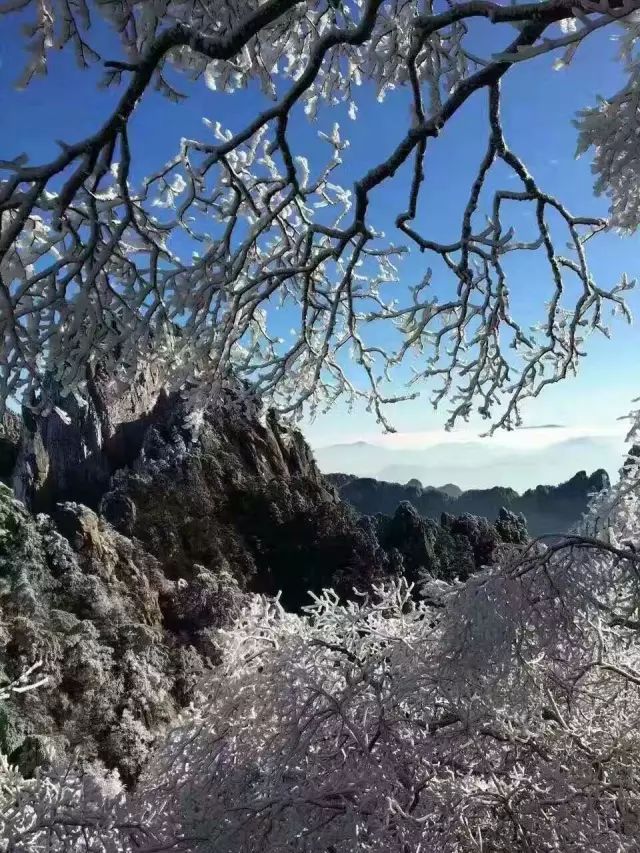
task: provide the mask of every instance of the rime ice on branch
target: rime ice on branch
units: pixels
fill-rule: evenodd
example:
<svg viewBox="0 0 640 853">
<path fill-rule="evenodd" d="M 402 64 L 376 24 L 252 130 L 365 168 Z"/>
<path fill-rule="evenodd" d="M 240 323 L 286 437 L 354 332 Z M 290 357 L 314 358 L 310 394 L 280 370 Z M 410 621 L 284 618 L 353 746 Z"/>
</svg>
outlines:
<svg viewBox="0 0 640 853">
<path fill-rule="evenodd" d="M 143 350 L 165 359 L 176 383 L 194 376 L 212 382 L 232 371 L 250 380 L 282 413 L 328 405 L 338 397 L 367 399 L 385 425 L 386 376 L 406 360 L 419 359 L 412 383 L 434 382 L 434 401 L 451 400 L 450 423 L 476 409 L 499 425 L 517 424 L 519 403 L 575 370 L 589 331 L 606 331 L 602 314 L 608 306 L 625 313 L 626 278 L 607 291 L 592 279 L 585 243 L 609 223 L 574 213 L 537 181 L 504 138 L 500 118 L 500 82 L 514 65 L 545 53 L 567 64 L 583 40 L 602 27 L 622 28 L 622 57 L 631 79 L 621 94 L 580 116 L 580 149 L 596 148 L 597 189 L 612 195 L 612 224 L 629 230 L 637 226 L 637 169 L 628 149 L 636 136 L 623 130 L 637 122 L 637 1 L 546 0 L 505 6 L 485 0 L 469 0 L 442 8 L 424 0 L 257 0 L 105 3 L 25 0 L 0 4 L 0 14 L 25 13 L 33 19 L 23 84 L 44 70 L 52 49 L 74 49 L 81 67 L 102 60 L 92 42 L 91 22 L 100 15 L 119 37 L 124 57 L 105 61 L 106 83 L 121 88 L 119 104 L 94 134 L 77 143 L 65 144 L 52 162 L 32 166 L 22 158 L 0 163 L 0 320 L 3 343 L 0 372 L 1 400 L 39 387 L 48 371 L 67 387 L 84 381 L 87 363 L 98 356 L 131 377 Z M 202 139 L 183 138 L 175 157 L 141 182 L 131 179 L 136 150 L 128 128 L 137 104 L 151 87 L 178 101 L 177 72 L 230 94 L 256 80 L 274 103 L 235 135 L 216 123 Z M 311 119 L 342 102 L 356 116 L 355 86 L 369 80 L 382 98 L 389 90 L 405 86 L 412 100 L 412 119 L 399 131 L 393 151 L 379 151 L 378 164 L 343 188 L 334 179 L 348 142 L 338 124 L 325 134 L 326 161 L 310 163 L 291 134 L 290 117 L 299 104 Z M 459 233 L 443 244 L 419 230 L 418 204 L 425 191 L 424 161 L 441 129 L 477 94 L 490 103 L 486 152 L 470 190 Z M 542 252 L 551 286 L 538 326 L 526 327 L 511 313 L 505 259 L 513 252 Z M 406 199 L 397 209 L 395 235 L 387 238 L 375 228 L 375 194 L 406 163 L 413 164 Z M 425 275 L 402 302 L 387 296 L 398 277 L 397 260 L 406 249 L 425 253 Z M 469 50 L 477 18 L 490 22 L 504 40 L 501 52 L 482 57 Z M 294 336 L 286 343 L 271 332 L 270 311 L 286 303 L 296 312 Z M 509 224 L 509 210 L 524 204 L 532 208 L 538 236 L 524 242 Z M 484 201 L 495 165 L 511 170 L 518 183 Z M 429 255 L 454 281 L 448 299 L 433 295 Z M 368 332 L 380 322 L 396 326 L 397 350 L 385 353 Z M 346 354 L 358 365 L 360 379 L 345 370 Z M 177 237 L 198 252 L 176 254 Z"/>
<path fill-rule="evenodd" d="M 628 491 L 628 481 L 595 504 L 594 511 L 608 513 L 609 543 L 581 535 L 545 548 L 535 544 L 500 567 L 489 568 L 458 587 L 432 582 L 423 601 L 416 601 L 405 581 L 388 584 L 359 602 L 341 603 L 330 590 L 315 599 L 305 617 L 287 613 L 275 601 L 253 596 L 232 630 L 219 632 L 223 661 L 202 687 L 202 696 L 177 727 L 161 739 L 136 792 L 126 799 L 74 774 L 28 781 L 7 779 L 0 802 L 0 833 L 20 851 L 49 850 L 52 831 L 59 851 L 82 850 L 81 842 L 99 852 L 182 850 L 198 853 L 306 851 L 417 853 L 425 849 L 459 853 L 555 853 L 631 853 L 637 849 L 640 764 L 640 658 L 638 646 L 638 550 L 624 538 L 630 524 L 637 530 L 637 490 Z"/>
</svg>

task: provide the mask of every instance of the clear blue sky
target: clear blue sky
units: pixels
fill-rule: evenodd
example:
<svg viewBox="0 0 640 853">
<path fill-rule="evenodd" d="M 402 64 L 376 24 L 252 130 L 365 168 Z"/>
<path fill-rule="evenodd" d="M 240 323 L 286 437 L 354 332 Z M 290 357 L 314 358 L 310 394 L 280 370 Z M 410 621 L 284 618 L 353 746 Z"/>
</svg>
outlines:
<svg viewBox="0 0 640 853">
<path fill-rule="evenodd" d="M 576 213 L 605 215 L 608 201 L 593 198 L 589 157 L 574 161 L 576 133 L 570 122 L 577 109 L 594 103 L 597 94 L 613 94 L 622 80 L 619 66 L 613 60 L 616 46 L 608 32 L 583 45 L 570 69 L 557 73 L 549 56 L 518 66 L 507 76 L 504 87 L 504 122 L 508 142 L 526 161 L 541 186 L 551 189 Z M 118 90 L 96 90 L 97 71 L 80 72 L 69 53 L 55 56 L 46 78 L 37 79 L 24 93 L 13 89 L 24 58 L 17 20 L 0 19 L 0 113 L 3 117 L 0 157 L 7 158 L 26 150 L 34 164 L 50 158 L 57 152 L 56 139 L 73 142 L 94 131 L 118 97 Z M 529 423 L 551 422 L 584 427 L 610 427 L 631 408 L 631 399 L 640 393 L 637 365 L 640 339 L 637 325 L 630 329 L 617 321 L 612 342 L 593 337 L 579 378 L 552 389 L 525 411 Z M 254 90 L 230 96 L 213 93 L 201 83 L 184 87 L 192 94 L 187 102 L 176 106 L 150 91 L 141 103 L 132 124 L 132 145 L 138 175 L 159 166 L 174 153 L 179 137 L 204 135 L 203 116 L 237 130 L 261 107 L 262 96 Z M 420 229 L 447 240 L 457 233 L 470 180 L 486 142 L 485 97 L 480 95 L 457 116 L 431 148 L 426 164 L 428 191 L 420 211 Z M 358 121 L 351 122 L 344 111 L 332 112 L 313 126 L 300 114 L 294 114 L 292 129 L 297 151 L 314 161 L 321 150 L 316 134 L 338 118 L 352 144 L 343 166 L 342 179 L 346 185 L 392 149 L 406 128 L 408 112 L 405 94 L 395 95 L 380 105 L 366 88 L 362 91 Z M 591 261 L 599 283 L 610 287 L 625 269 L 632 277 L 638 274 L 638 237 L 623 238 L 611 233 L 592 242 Z M 305 428 L 315 445 L 373 434 L 379 429 L 372 417 L 359 409 L 349 414 L 340 406 Z M 527 322 L 538 317 L 550 282 L 537 275 L 529 255 L 511 265 L 513 309 Z M 391 418 L 400 431 L 434 430 L 442 426 L 445 414 L 432 412 L 426 387 L 420 400 L 397 407 Z M 391 223 L 406 199 L 406 174 L 401 174 L 377 193 L 374 223 L 391 233 Z M 426 259 L 416 254 L 402 265 L 402 283 L 411 284 L 421 277 Z M 118 51 L 103 33 L 98 36 L 107 58 L 118 58 Z M 491 37 L 486 27 L 480 26 L 477 39 L 480 47 Z M 629 299 L 636 314 L 640 303 L 638 293 Z M 284 315 L 277 320 L 286 331 L 291 319 Z M 521 226 L 526 230 L 526 212 Z"/>
</svg>

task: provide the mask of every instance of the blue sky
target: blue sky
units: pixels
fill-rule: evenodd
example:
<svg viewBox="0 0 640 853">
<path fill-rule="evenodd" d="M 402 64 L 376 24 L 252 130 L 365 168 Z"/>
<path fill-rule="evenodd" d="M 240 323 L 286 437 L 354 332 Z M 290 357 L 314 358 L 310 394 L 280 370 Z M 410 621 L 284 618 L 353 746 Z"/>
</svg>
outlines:
<svg viewBox="0 0 640 853">
<path fill-rule="evenodd" d="M 516 67 L 505 77 L 503 116 L 508 143 L 525 160 L 541 186 L 552 190 L 576 213 L 606 215 L 607 200 L 593 198 L 589 157 L 574 161 L 576 133 L 570 122 L 577 109 L 594 103 L 597 94 L 611 94 L 621 85 L 621 69 L 613 59 L 616 48 L 610 32 L 599 34 L 582 46 L 569 70 L 554 71 L 549 55 Z M 17 20 L 0 18 L 0 113 L 3 117 L 0 157 L 7 158 L 26 150 L 34 164 L 50 158 L 57 152 L 56 139 L 73 142 L 94 131 L 118 97 L 118 90 L 96 90 L 97 70 L 81 73 L 68 53 L 57 54 L 45 78 L 37 79 L 26 91 L 16 92 L 14 85 L 24 58 Z M 631 399 L 640 393 L 637 375 L 638 327 L 615 322 L 613 340 L 592 337 L 579 377 L 552 389 L 525 410 L 527 424 L 557 423 L 582 429 L 622 430 L 618 419 L 631 408 Z M 262 95 L 253 90 L 230 96 L 212 92 L 202 83 L 186 86 L 191 96 L 187 102 L 176 106 L 150 91 L 132 120 L 132 147 L 139 176 L 166 161 L 174 151 L 180 136 L 203 136 L 203 116 L 237 130 L 263 105 Z M 428 189 L 418 214 L 421 231 L 450 240 L 457 232 L 470 181 L 486 143 L 485 97 L 477 97 L 449 124 L 429 152 L 426 167 Z M 314 126 L 300 113 L 293 115 L 292 129 L 297 151 L 315 161 L 322 150 L 316 132 L 339 120 L 351 142 L 341 178 L 347 184 L 393 148 L 407 127 L 408 109 L 404 92 L 390 97 L 381 105 L 365 86 L 361 94 L 358 120 L 352 123 L 342 108 L 322 116 Z M 604 286 L 613 285 L 625 269 L 632 278 L 638 274 L 637 238 L 608 234 L 591 242 L 590 259 L 597 281 Z M 350 413 L 341 405 L 304 428 L 314 445 L 376 437 L 381 430 L 361 406 Z M 511 264 L 513 309 L 527 322 L 538 318 L 549 284 L 528 255 Z M 400 432 L 432 432 L 442 429 L 446 411 L 433 413 L 427 386 L 417 401 L 398 405 L 389 415 Z M 404 209 L 407 175 L 399 173 L 395 181 L 379 190 L 375 198 L 374 223 L 388 231 L 397 212 Z M 402 285 L 414 283 L 422 276 L 426 260 L 418 254 L 403 262 Z M 476 36 L 478 48 L 486 48 L 493 36 L 488 26 L 480 25 Z M 118 52 L 104 33 L 97 33 L 106 58 L 117 58 Z M 638 313 L 640 298 L 635 292 L 629 299 L 634 314 Z M 282 315 L 277 322 L 289 327 L 290 318 Z M 523 209 L 521 226 L 526 234 L 526 213 Z M 479 432 L 485 425 L 471 423 Z"/>
</svg>

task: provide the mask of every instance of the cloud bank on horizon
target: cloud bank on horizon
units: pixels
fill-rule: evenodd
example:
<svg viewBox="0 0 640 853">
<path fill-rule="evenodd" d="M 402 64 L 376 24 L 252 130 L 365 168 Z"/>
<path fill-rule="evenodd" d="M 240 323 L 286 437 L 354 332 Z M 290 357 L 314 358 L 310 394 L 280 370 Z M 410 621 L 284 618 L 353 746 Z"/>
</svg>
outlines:
<svg viewBox="0 0 640 853">
<path fill-rule="evenodd" d="M 324 473 L 339 472 L 403 483 L 415 478 L 420 480 L 424 486 L 440 486 L 446 483 L 453 483 L 463 489 L 484 488 L 507 486 L 522 491 L 540 484 L 556 484 L 567 480 L 580 470 L 590 472 L 603 467 L 614 480 L 624 458 L 626 430 L 623 423 L 610 427 L 579 427 L 548 423 L 497 434 L 490 438 L 481 438 L 476 431 L 460 429 L 449 432 L 439 430 L 363 435 L 346 438 L 344 442 L 323 446 L 317 442 L 314 451 L 320 468 Z"/>
</svg>

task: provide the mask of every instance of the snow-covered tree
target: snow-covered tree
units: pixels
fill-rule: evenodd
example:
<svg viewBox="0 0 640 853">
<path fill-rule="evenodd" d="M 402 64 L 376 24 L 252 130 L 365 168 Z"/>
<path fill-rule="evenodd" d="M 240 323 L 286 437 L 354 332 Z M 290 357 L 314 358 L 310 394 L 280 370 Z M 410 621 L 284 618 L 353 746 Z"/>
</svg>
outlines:
<svg viewBox="0 0 640 853">
<path fill-rule="evenodd" d="M 62 147 L 52 162 L 33 166 L 21 158 L 0 163 L 0 399 L 46 388 L 52 375 L 67 388 L 82 382 L 94 358 L 130 377 L 141 357 L 161 357 L 172 381 L 225 381 L 231 371 L 290 414 L 346 396 L 365 396 L 383 420 L 387 372 L 417 351 L 422 356 L 415 381 L 436 379 L 435 399 L 452 398 L 452 421 L 478 408 L 499 426 L 517 423 L 519 403 L 575 370 L 589 331 L 604 330 L 604 308 L 624 311 L 625 279 L 608 292 L 594 282 L 586 257 L 589 239 L 608 226 L 631 232 L 638 224 L 636 141 L 640 0 L 554 0 L 506 5 L 481 0 L 436 5 L 424 0 L 95 0 L 11 0 L 0 4 L 0 15 L 32 15 L 25 83 L 44 70 L 51 50 L 73 48 L 82 66 L 102 60 L 91 40 L 101 21 L 117 35 L 124 55 L 104 62 L 108 84 L 121 87 L 120 102 L 93 136 Z M 426 583 L 419 598 L 401 581 L 347 604 L 328 591 L 299 616 L 286 613 L 277 601 L 254 597 L 235 626 L 218 637 L 223 662 L 202 684 L 200 697 L 173 730 L 163 735 L 135 791 L 96 768 L 43 766 L 31 780 L 0 763 L 0 851 L 142 851 L 351 853 L 361 851 L 472 853 L 632 853 L 640 833 L 640 543 L 638 539 L 638 474 L 632 459 L 618 485 L 595 501 L 583 531 L 562 541 L 517 548 L 462 584 Z M 533 176 L 505 138 L 501 120 L 501 81 L 514 65 L 543 54 L 567 64 L 584 39 L 603 27 L 616 28 L 628 82 L 618 94 L 577 116 L 580 152 L 593 149 L 598 191 L 611 196 L 610 220 L 575 215 Z M 256 81 L 274 103 L 236 134 L 214 123 L 203 139 L 184 138 L 175 157 L 144 180 L 136 180 L 130 118 L 150 87 L 179 101 L 179 79 L 198 80 L 229 95 Z M 459 233 L 443 244 L 418 229 L 416 213 L 425 187 L 424 163 L 432 141 L 473 96 L 487 98 L 487 148 L 469 192 Z M 335 180 L 348 142 L 330 112 L 345 107 L 356 116 L 358 83 L 370 82 L 382 97 L 393 88 L 406 88 L 413 108 L 394 149 L 344 187 Z M 540 325 L 530 330 L 510 312 L 507 257 L 512 252 L 541 252 L 548 266 L 550 289 Z M 404 304 L 394 301 L 402 243 L 437 260 L 454 280 L 449 299 L 435 299 L 429 267 Z M 375 193 L 408 163 L 411 175 L 391 238 L 376 228 Z M 290 132 L 296 109 L 321 122 L 327 162 L 311 162 Z M 294 337 L 285 344 L 271 332 L 270 311 L 283 302 L 298 311 Z M 511 206 L 532 205 L 538 234 L 532 242 L 521 239 L 508 220 Z M 481 57 L 472 50 L 477 21 L 491 25 L 504 47 Z M 382 352 L 368 330 L 383 322 L 397 326 L 398 351 Z M 519 181 L 496 191 L 494 171 L 507 169 Z M 0 695 L 39 685 L 28 672 Z M 361 369 L 362 385 L 345 369 L 347 353 Z"/>
<path fill-rule="evenodd" d="M 638 226 L 638 174 L 635 154 L 638 114 L 638 0 L 551 0 L 503 5 L 487 0 L 445 3 L 417 0 L 123 0 L 114 4 L 89 0 L 12 0 L 0 4 L 0 16 L 19 15 L 33 22 L 27 29 L 28 58 L 22 84 L 45 72 L 52 51 L 73 49 L 82 68 L 103 61 L 107 85 L 119 87 L 119 102 L 92 136 L 60 145 L 60 153 L 50 162 L 32 166 L 24 157 L 0 162 L 0 400 L 21 395 L 54 373 L 66 388 L 84 380 L 87 366 L 97 356 L 131 376 L 141 353 L 161 356 L 176 383 L 194 375 L 212 382 L 232 372 L 249 380 L 284 413 L 327 405 L 340 396 L 366 398 L 382 420 L 384 402 L 395 397 L 386 379 L 390 370 L 416 355 L 414 383 L 433 382 L 434 400 L 451 399 L 451 422 L 477 409 L 503 426 L 517 423 L 519 403 L 575 370 L 590 330 L 606 331 L 602 314 L 608 306 L 625 313 L 626 278 L 607 291 L 594 282 L 587 262 L 587 240 L 609 226 L 629 231 Z M 616 33 L 629 83 L 617 94 L 578 116 L 579 151 L 593 150 L 598 191 L 611 196 L 610 220 L 574 214 L 535 178 L 505 138 L 500 117 L 500 83 L 513 66 L 545 53 L 558 64 L 568 63 L 582 42 L 604 26 Z M 199 79 L 232 99 L 240 88 L 257 83 L 273 102 L 236 134 L 210 120 L 203 138 L 183 138 L 174 157 L 142 181 L 136 177 L 136 145 L 129 126 L 136 107 L 151 88 L 176 101 Z M 443 244 L 419 229 L 418 207 L 425 190 L 425 159 L 441 129 L 475 97 L 487 99 L 486 151 L 471 187 L 459 231 Z M 359 84 L 374 86 L 381 100 L 393 88 L 407 91 L 411 114 L 392 151 L 380 150 L 374 167 L 337 180 L 348 141 L 334 114 L 342 110 L 357 116 Z M 507 256 L 514 252 L 539 252 L 547 265 L 549 289 L 541 299 L 540 323 L 532 328 L 510 310 Z M 406 163 L 411 165 L 392 234 L 385 236 L 377 224 L 376 197 Z M 311 157 L 291 131 L 292 117 L 301 109 L 319 122 L 327 158 Z M 397 288 L 398 262 L 404 250 L 425 253 L 424 276 L 412 287 Z M 509 218 L 522 204 L 532 207 L 538 235 L 532 240 L 519 237 Z M 295 311 L 293 336 L 285 342 L 273 330 L 270 313 L 284 303 Z M 122 48 L 122 57 L 103 60 L 93 37 L 108 27 Z M 500 49 L 478 56 L 476 28 L 490 23 Z M 382 323 L 396 326 L 396 349 L 381 348 L 369 330 Z M 507 168 L 517 182 L 497 191 L 494 176 Z M 449 296 L 437 298 L 432 288 L 443 277 Z M 356 363 L 361 379 L 344 367 Z"/>
<path fill-rule="evenodd" d="M 431 603 L 416 604 L 403 584 L 380 591 L 378 599 L 341 606 L 329 592 L 300 619 L 258 599 L 226 640 L 227 669 L 213 680 L 202 706 L 170 737 L 153 764 L 148 785 L 166 806 L 166 838 L 187 836 L 193 849 L 205 851 L 418 851 L 629 851 L 637 849 L 640 791 L 638 598 L 637 557 L 633 550 L 612 544 L 606 549 L 583 537 L 557 548 L 535 549 L 501 568 L 472 577 L 462 588 L 428 590 Z"/>
<path fill-rule="evenodd" d="M 192 851 L 196 853 L 266 853 L 280 851 L 347 853 L 358 851 L 470 853 L 630 853 L 637 850 L 640 815 L 640 551 L 638 547 L 638 492 L 629 469 L 618 485 L 597 499 L 583 532 L 560 542 L 513 550 L 500 567 L 491 567 L 461 583 L 426 582 L 418 599 L 404 581 L 394 582 L 359 600 L 344 604 L 330 590 L 314 600 L 304 615 L 287 614 L 276 601 L 254 596 L 233 628 L 219 633 L 223 663 L 204 680 L 198 700 L 174 729 L 162 737 L 136 790 L 125 795 L 110 776 L 57 770 L 26 781 L 1 767 L 0 836 L 12 851 Z"/>
</svg>

